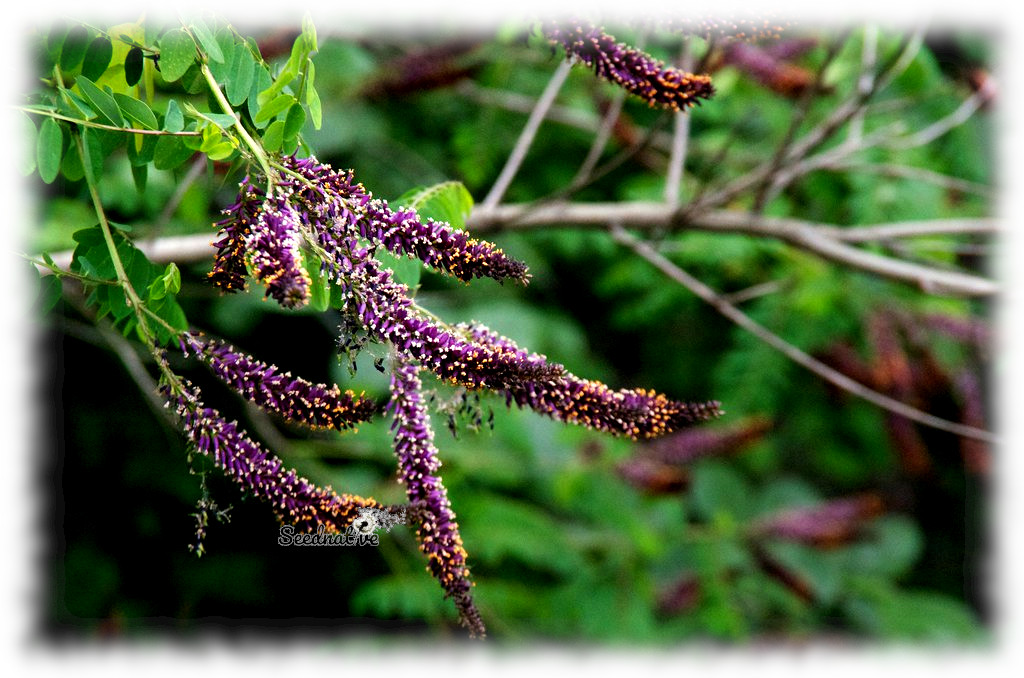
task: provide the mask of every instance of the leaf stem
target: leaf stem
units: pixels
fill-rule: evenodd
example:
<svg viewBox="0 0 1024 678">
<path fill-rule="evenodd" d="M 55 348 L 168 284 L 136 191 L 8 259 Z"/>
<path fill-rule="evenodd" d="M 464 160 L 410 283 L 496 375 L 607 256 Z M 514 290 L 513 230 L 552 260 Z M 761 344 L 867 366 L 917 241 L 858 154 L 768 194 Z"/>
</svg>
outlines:
<svg viewBox="0 0 1024 678">
<path fill-rule="evenodd" d="M 163 130 L 154 130 L 120 127 L 90 121 L 63 115 L 58 113 L 29 106 L 19 106 L 15 109 L 27 113 L 40 115 L 72 123 L 82 127 L 88 127 L 126 133 L 163 136 L 200 136 L 201 132 L 191 131 L 170 132 Z"/>
<path fill-rule="evenodd" d="M 239 117 L 225 97 L 206 62 L 201 62 L 201 70 L 214 96 L 225 113 L 234 119 L 234 127 L 261 167 L 267 180 L 267 195 L 271 193 L 274 182 L 273 174 L 266 153 L 262 147 L 248 132 L 243 125 Z"/>
</svg>

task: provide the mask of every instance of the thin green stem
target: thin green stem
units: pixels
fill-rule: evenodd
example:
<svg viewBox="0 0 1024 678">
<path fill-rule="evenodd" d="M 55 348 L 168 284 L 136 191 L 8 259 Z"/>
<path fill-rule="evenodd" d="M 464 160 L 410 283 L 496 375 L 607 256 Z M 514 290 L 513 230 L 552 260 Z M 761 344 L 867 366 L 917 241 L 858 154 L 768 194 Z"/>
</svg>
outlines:
<svg viewBox="0 0 1024 678">
<path fill-rule="evenodd" d="M 118 283 L 124 290 L 130 306 L 138 317 L 141 306 L 141 300 L 132 286 L 117 252 L 110 226 L 105 214 L 96 184 L 96 180 L 90 169 L 90 163 L 82 136 L 78 134 L 74 134 L 75 142 L 83 164 L 86 169 L 85 174 L 86 182 L 106 245 L 117 277 Z M 144 331 L 148 337 L 148 328 L 144 326 Z"/>
<path fill-rule="evenodd" d="M 247 145 L 261 167 L 266 177 L 268 183 L 266 195 L 270 195 L 274 181 L 270 165 L 266 153 L 262 147 L 248 132 L 243 125 L 239 117 L 225 97 L 207 64 L 202 62 L 201 70 L 213 94 L 224 112 L 232 117 L 234 121 L 234 126 L 242 140 Z"/>
<path fill-rule="evenodd" d="M 131 283 L 119 256 L 109 223 L 106 217 L 96 184 L 96 180 L 91 171 L 84 142 L 80 134 L 75 134 L 75 141 L 85 170 L 85 178 L 93 204 L 116 275 L 118 283 L 126 295 L 128 303 L 134 314 L 144 341 L 150 349 L 169 386 L 178 393 L 184 392 L 179 377 L 172 372 L 162 353 L 155 345 L 154 336 L 147 322 L 147 314 L 152 315 L 151 311 L 147 309 Z M 177 334 L 177 330 L 167 325 L 168 329 Z"/>
<path fill-rule="evenodd" d="M 18 255 L 41 270 L 40 273 L 48 272 L 60 278 L 70 278 L 84 283 L 100 285 L 116 285 L 120 283 L 114 281 L 96 278 L 72 272 L 59 267 L 56 263 L 50 262 L 22 253 Z"/>
<path fill-rule="evenodd" d="M 55 112 L 28 106 L 20 106 L 15 109 L 28 113 L 41 115 L 69 122 L 82 127 L 88 127 L 126 133 L 163 136 L 200 136 L 201 132 L 191 131 L 170 132 L 162 130 L 153 130 L 119 127 L 66 116 Z"/>
</svg>

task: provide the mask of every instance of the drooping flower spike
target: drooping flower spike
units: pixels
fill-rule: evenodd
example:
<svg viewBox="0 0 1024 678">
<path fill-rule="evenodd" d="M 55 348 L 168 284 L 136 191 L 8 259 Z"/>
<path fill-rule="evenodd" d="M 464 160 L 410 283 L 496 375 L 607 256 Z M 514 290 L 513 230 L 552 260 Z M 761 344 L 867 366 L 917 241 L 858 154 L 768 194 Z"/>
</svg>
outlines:
<svg viewBox="0 0 1024 678">
<path fill-rule="evenodd" d="M 673 400 L 652 390 L 636 389 L 615 390 L 598 381 L 585 380 L 567 372 L 554 378 L 508 384 L 503 390 L 507 401 L 566 422 L 580 424 L 592 429 L 639 439 L 654 438 L 721 415 L 720 404 L 716 401 L 687 403 Z M 484 327 L 478 325 L 465 327 L 471 337 L 482 345 L 497 348 L 503 355 L 530 356 L 513 342 Z"/>
<path fill-rule="evenodd" d="M 348 391 L 344 392 L 336 385 L 317 384 L 293 376 L 237 350 L 229 344 L 220 340 L 204 339 L 194 333 L 186 333 L 182 338 L 182 350 L 187 354 L 189 349 L 212 369 L 215 375 L 243 397 L 265 410 L 290 421 L 316 429 L 328 428 L 343 430 L 370 419 L 377 410 L 376 404 L 371 400 Z"/>
<path fill-rule="evenodd" d="M 549 24 L 541 28 L 551 44 L 562 45 L 568 58 L 573 58 L 593 69 L 598 76 L 616 84 L 644 100 L 652 107 L 659 107 L 677 111 L 699 104 L 701 99 L 709 99 L 715 92 L 709 76 L 690 73 L 666 65 L 642 51 L 617 41 L 614 37 L 593 25 L 571 25 Z"/>
<path fill-rule="evenodd" d="M 507 401 L 566 422 L 578 423 L 593 429 L 636 438 L 653 438 L 720 415 L 719 402 L 682 403 L 652 391 L 630 389 L 614 390 L 599 382 L 581 379 L 567 372 L 561 365 L 550 363 L 542 356 L 523 351 L 511 341 L 483 327 L 463 327 L 459 330 L 445 328 L 418 313 L 408 297 L 406 287 L 393 281 L 390 272 L 379 264 L 366 250 L 350 240 L 331 249 L 335 278 L 343 287 L 346 304 L 354 308 L 360 322 L 376 341 L 390 342 L 399 352 L 414 358 L 440 378 L 471 388 L 486 388 L 505 393 Z"/>
<path fill-rule="evenodd" d="M 472 599 L 467 556 L 446 491 L 438 472 L 441 465 L 434 442 L 434 434 L 424 400 L 417 366 L 398 357 L 393 367 L 391 386 L 392 397 L 389 407 L 394 417 L 394 447 L 398 460 L 400 482 L 405 483 L 408 500 L 418 518 L 417 536 L 421 550 L 428 558 L 428 570 L 440 583 L 457 608 L 460 622 L 477 638 L 485 635 L 485 627 Z"/>
<path fill-rule="evenodd" d="M 286 157 L 280 162 L 283 169 L 275 179 L 275 195 L 271 200 L 249 180 L 242 182 L 238 201 L 225 212 L 228 217 L 217 224 L 221 229 L 211 280 L 225 291 L 244 290 L 246 263 L 256 278 L 267 284 L 269 295 L 291 308 L 304 305 L 308 299 L 308 277 L 298 264 L 299 228 L 306 227 L 309 236 L 322 246 L 350 237 L 360 237 L 382 246 L 395 254 L 416 257 L 429 266 L 464 281 L 479 277 L 488 277 L 501 281 L 509 278 L 526 284 L 529 277 L 525 264 L 507 256 L 492 243 L 477 240 L 446 223 L 420 219 L 414 210 L 392 210 L 386 200 L 376 199 L 360 183 L 354 183 L 352 171 L 338 171 L 311 158 Z"/>
<path fill-rule="evenodd" d="M 308 304 L 311 282 L 308 272 L 302 267 L 301 238 L 299 216 L 290 203 L 290 191 L 276 185 L 274 198 L 264 202 L 250 233 L 243 240 L 249 267 L 257 279 L 267 286 L 267 295 L 273 298 L 286 308 L 298 308 Z"/>
<path fill-rule="evenodd" d="M 320 528 L 327 532 L 337 533 L 344 532 L 362 507 L 385 508 L 376 500 L 348 494 L 337 494 L 329 488 L 320 488 L 286 467 L 281 460 L 246 435 L 235 422 L 224 419 L 218 411 L 203 405 L 199 389 L 182 379 L 183 394 L 176 394 L 167 386 L 161 387 L 167 402 L 181 419 L 186 435 L 194 447 L 209 458 L 246 492 L 268 503 L 282 522 L 294 525 L 304 531 L 315 532 Z"/>
<path fill-rule="evenodd" d="M 252 232 L 255 224 L 264 205 L 265 193 L 251 182 L 249 175 L 240 183 L 238 197 L 235 203 L 224 210 L 225 218 L 214 225 L 220 228 L 219 239 L 212 245 L 217 248 L 212 269 L 208 276 L 210 282 L 225 292 L 234 292 L 246 289 L 246 282 L 248 274 L 245 255 L 247 238 Z"/>
<path fill-rule="evenodd" d="M 375 341 L 392 344 L 398 351 L 416 360 L 443 380 L 471 388 L 499 389 L 513 384 L 550 378 L 564 373 L 564 368 L 539 356 L 528 358 L 495 350 L 464 338 L 425 315 L 416 308 L 409 297 L 407 287 L 394 281 L 391 272 L 374 259 L 368 249 L 360 246 L 352 238 L 340 243 L 332 243 L 327 253 L 331 255 L 330 266 L 334 279 L 342 288 L 346 308 L 366 330 Z"/>
<path fill-rule="evenodd" d="M 453 228 L 450 224 L 422 218 L 412 209 L 393 210 L 386 200 L 376 198 L 359 183 L 354 183 L 352 171 L 337 171 L 313 158 L 286 157 L 282 159 L 282 166 L 306 179 L 306 184 L 287 177 L 281 180 L 297 187 L 296 201 L 309 216 L 309 222 L 315 231 L 329 230 L 336 237 L 355 234 L 374 243 L 381 245 L 397 256 L 406 255 L 418 258 L 425 264 L 465 282 L 477 277 L 489 277 L 499 281 L 510 279 L 523 283 L 528 281 L 527 267 L 521 262 L 510 258 L 492 243 L 471 238 L 465 231 Z"/>
</svg>

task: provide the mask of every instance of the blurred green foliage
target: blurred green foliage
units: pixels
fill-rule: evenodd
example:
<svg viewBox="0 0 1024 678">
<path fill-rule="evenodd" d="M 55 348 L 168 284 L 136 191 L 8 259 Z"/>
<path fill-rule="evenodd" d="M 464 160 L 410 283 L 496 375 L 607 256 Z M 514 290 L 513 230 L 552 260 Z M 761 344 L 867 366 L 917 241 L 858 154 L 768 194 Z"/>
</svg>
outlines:
<svg viewBox="0 0 1024 678">
<path fill-rule="evenodd" d="M 649 493 L 630 484 L 620 472 L 637 446 L 507 407 L 498 397 L 480 394 L 479 408 L 494 427 L 448 434 L 444 410 L 435 419 L 444 477 L 470 558 L 479 606 L 494 638 L 673 644 L 708 638 L 735 641 L 844 637 L 877 641 L 974 641 L 984 638 L 988 612 L 981 572 L 987 511 L 984 473 L 965 464 L 957 437 L 916 429 L 931 466 L 926 474 L 911 474 L 884 412 L 831 389 L 716 313 L 600 232 L 553 228 L 486 235 L 532 268 L 531 286 L 462 285 L 402 261 L 401 279 L 418 286 L 417 301 L 449 322 L 476 320 L 586 377 L 661 390 L 678 399 L 719 399 L 728 413 L 721 426 L 754 415 L 771 420 L 772 430 L 734 454 L 690 464 L 685 490 Z M 380 549 L 324 549 L 316 553 L 276 547 L 274 521 L 211 472 L 201 480 L 188 474 L 184 444 L 170 424 L 149 408 L 68 285 L 63 303 L 48 292 L 53 414 L 60 428 L 46 490 L 53 493 L 50 630 L 70 634 L 138 633 L 159 628 L 185 632 L 226 623 L 321 625 L 446 633 L 454 611 L 424 568 L 408 527 L 382 536 Z M 253 124 L 269 136 L 269 120 L 279 114 L 281 147 L 305 141 L 321 160 L 349 168 L 377 196 L 429 203 L 423 188 L 456 181 L 435 207 L 453 216 L 468 204 L 460 186 L 481 201 L 508 156 L 529 113 L 514 102 L 537 98 L 560 59 L 523 25 L 486 34 L 335 38 L 332 26 L 320 26 L 314 68 L 323 124 L 315 129 L 313 95 L 296 91 Z M 843 345 L 868 364 L 878 357 L 869 318 L 894 308 L 914 318 L 937 313 L 963 320 L 987 313 L 982 302 L 936 297 L 836 265 L 770 240 L 741 235 L 680 232 L 658 235 L 673 261 L 725 295 L 770 282 L 774 290 L 743 302 L 744 312 L 804 351 L 823 357 Z M 355 375 L 334 356 L 335 312 L 284 312 L 255 292 L 222 297 L 203 282 L 209 261 L 181 264 L 176 298 L 189 322 L 293 373 L 387 398 L 387 378 L 373 368 L 373 351 L 360 355 Z M 141 182 L 124 145 L 97 171 L 104 207 L 137 238 L 209 232 L 242 176 L 237 163 L 192 162 L 194 147 L 158 145 L 155 165 Z M 774 154 L 801 105 L 728 64 L 715 71 L 716 97 L 691 113 L 684 201 L 743 175 Z M 821 169 L 804 176 L 763 205 L 763 213 L 842 225 L 991 215 L 990 196 L 876 171 Z M 309 436 L 265 420 L 211 385 L 223 410 L 249 423 L 286 461 L 315 482 L 385 501 L 400 501 L 386 418 L 344 436 Z M 875 99 L 863 121 L 864 135 L 896 125 L 912 132 L 950 114 L 969 93 L 963 69 L 989 67 L 989 46 L 978 37 L 953 35 L 921 46 L 906 69 Z M 508 202 L 540 201 L 571 182 L 614 89 L 575 68 L 508 193 Z M 897 496 L 896 507 L 831 548 L 751 536 L 750 526 L 779 512 L 869 490 Z M 930 144 L 905 150 L 873 148 L 856 156 L 860 164 L 913 166 L 990 187 L 994 133 L 984 111 Z M 25 248 L 33 253 L 73 248 L 96 222 L 81 175 L 45 153 L 39 156 L 38 226 Z M 812 129 L 856 89 L 865 34 L 794 26 L 779 38 L 809 37 L 815 45 L 792 63 L 810 73 L 825 64 L 825 92 L 815 94 L 796 134 Z M 218 66 L 231 83 L 226 94 L 234 106 L 271 85 L 271 75 L 251 66 L 255 52 L 283 70 L 294 56 L 269 33 L 243 45 L 207 28 L 202 44 L 229 50 Z M 662 200 L 666 152 L 654 144 L 577 194 L 577 201 Z M 964 370 L 983 375 L 985 353 L 920 328 L 905 334 L 907 359 L 950 383 Z M 190 81 L 192 43 L 171 32 L 162 37 L 171 76 L 151 105 L 165 125 L 173 122 L 178 104 L 206 98 Z M 74 28 L 58 51 L 51 31 L 39 34 L 40 53 L 99 79 L 110 56 Z M 671 132 L 670 118 L 628 99 L 604 163 L 648 132 Z M 193 505 L 204 489 L 231 514 L 231 523 L 210 522 L 204 558 L 189 555 Z M 962 236 L 940 240 L 935 264 L 981 267 L 985 261 L 956 254 Z M 175 276 L 138 261 L 140 287 L 166 293 Z M 950 384 L 921 405 L 953 418 L 962 406 Z M 118 117 L 114 97 L 95 87 L 84 90 L 99 116 Z M 678 43 L 659 33 L 648 37 L 646 47 L 664 59 L 678 53 Z M 891 58 L 906 36 L 880 31 L 879 58 Z M 433 384 L 439 406 L 457 396 L 448 385 Z M 410 62 L 437 72 L 410 83 Z M 199 382 L 204 373 L 178 359 L 174 367 Z M 742 194 L 728 208 L 752 208 L 753 194 Z M 223 140 L 217 134 L 205 151 L 216 160 Z M 54 126 L 35 120 L 39 137 L 55 135 Z M 849 132 L 846 126 L 824 145 L 833 148 Z M 125 142 L 99 134 L 96 144 Z"/>
</svg>

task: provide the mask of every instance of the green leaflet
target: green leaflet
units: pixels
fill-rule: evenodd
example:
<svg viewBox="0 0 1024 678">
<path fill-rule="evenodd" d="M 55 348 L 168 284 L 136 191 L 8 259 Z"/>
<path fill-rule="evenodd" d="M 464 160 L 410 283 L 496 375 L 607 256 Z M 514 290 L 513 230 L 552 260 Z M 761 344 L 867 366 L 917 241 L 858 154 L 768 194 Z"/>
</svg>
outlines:
<svg viewBox="0 0 1024 678">
<path fill-rule="evenodd" d="M 114 92 L 113 97 L 120 110 L 128 117 L 139 124 L 143 129 L 155 130 L 159 129 L 159 124 L 155 114 L 146 103 L 134 97 Z"/>
<path fill-rule="evenodd" d="M 144 63 L 144 57 L 142 49 L 138 47 L 131 48 L 126 56 L 124 68 L 125 68 L 125 76 L 126 84 L 133 86 L 139 82 L 142 76 Z"/>
<path fill-rule="evenodd" d="M 80 76 L 75 83 L 83 95 L 96 110 L 114 125 L 118 127 L 124 127 L 124 119 L 116 102 L 111 94 L 99 88 L 90 80 L 84 76 Z"/>
<path fill-rule="evenodd" d="M 223 52 L 214 35 L 208 26 L 201 19 L 197 19 L 192 22 L 191 28 L 195 36 L 203 50 L 210 59 L 221 64 L 226 60 Z"/>
<path fill-rule="evenodd" d="M 196 49 L 195 44 L 191 37 L 182 29 L 173 29 L 164 34 L 159 41 L 160 52 L 159 57 L 159 67 L 164 79 L 170 82 L 176 81 L 183 76 L 196 59 Z"/>
<path fill-rule="evenodd" d="M 47 117 L 42 124 L 37 138 L 36 153 L 36 163 L 41 177 L 45 183 L 52 183 L 60 170 L 63 150 L 63 131 L 61 125 L 55 120 Z"/>
<path fill-rule="evenodd" d="M 257 65 L 247 45 L 240 43 L 234 45 L 229 72 L 229 76 L 224 84 L 226 97 L 232 106 L 240 106 L 248 97 L 256 75 Z"/>
<path fill-rule="evenodd" d="M 113 47 L 110 39 L 105 36 L 98 36 L 89 45 L 85 53 L 82 68 L 81 75 L 92 80 L 97 80 L 104 74 L 110 64 L 113 53 Z"/>
</svg>

